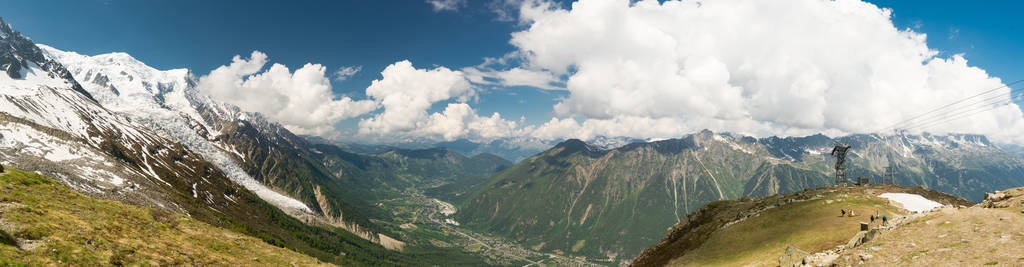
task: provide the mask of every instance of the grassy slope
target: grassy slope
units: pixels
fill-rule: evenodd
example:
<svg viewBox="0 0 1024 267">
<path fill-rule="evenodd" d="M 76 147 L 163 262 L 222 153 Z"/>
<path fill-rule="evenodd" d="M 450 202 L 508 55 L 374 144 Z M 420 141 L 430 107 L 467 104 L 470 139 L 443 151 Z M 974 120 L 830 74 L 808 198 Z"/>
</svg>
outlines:
<svg viewBox="0 0 1024 267">
<path fill-rule="evenodd" d="M 967 201 L 931 190 L 916 187 L 912 188 L 887 185 L 875 185 L 868 187 L 834 187 L 811 189 L 790 194 L 769 196 L 757 199 L 745 199 L 713 202 L 690 214 L 670 229 L 661 242 L 645 251 L 632 263 L 637 266 L 686 265 L 698 266 L 715 265 L 739 266 L 744 265 L 778 265 L 778 257 L 782 255 L 788 244 L 806 251 L 821 251 L 846 242 L 858 231 L 860 221 L 868 221 L 868 212 L 878 211 L 891 217 L 900 216 L 899 210 L 876 196 L 884 192 L 905 192 L 918 194 L 941 203 L 967 205 Z M 864 215 L 856 218 L 838 217 L 841 208 L 852 208 Z M 737 222 L 727 227 L 730 222 Z"/>
<path fill-rule="evenodd" d="M 789 244 L 805 251 L 822 251 L 845 243 L 859 231 L 859 223 L 867 220 L 868 213 L 879 212 L 890 217 L 899 216 L 897 209 L 889 205 L 885 200 L 858 193 L 852 193 L 845 197 L 838 193 L 825 194 L 822 199 L 793 203 L 764 211 L 757 217 L 751 218 L 715 232 L 701 247 L 671 262 L 670 265 L 694 265 L 698 266 L 717 265 L 737 266 L 741 265 L 778 266 L 778 258 Z M 865 215 L 858 217 L 840 217 L 840 209 L 852 209 Z M 826 200 L 834 201 L 826 204 Z"/>
<path fill-rule="evenodd" d="M 42 240 L 43 246 L 30 251 L 21 250 L 8 242 L 0 245 L 0 264 L 7 265 L 47 265 L 61 262 L 85 265 L 138 264 L 245 265 L 287 265 L 293 263 L 304 265 L 316 265 L 323 264 L 314 258 L 270 245 L 258 239 L 211 226 L 180 215 L 163 212 L 157 210 L 86 197 L 46 177 L 32 173 L 8 169 L 8 173 L 0 175 L 0 202 L 5 206 L 1 218 L 4 226 L 4 236 L 27 239 Z"/>
</svg>

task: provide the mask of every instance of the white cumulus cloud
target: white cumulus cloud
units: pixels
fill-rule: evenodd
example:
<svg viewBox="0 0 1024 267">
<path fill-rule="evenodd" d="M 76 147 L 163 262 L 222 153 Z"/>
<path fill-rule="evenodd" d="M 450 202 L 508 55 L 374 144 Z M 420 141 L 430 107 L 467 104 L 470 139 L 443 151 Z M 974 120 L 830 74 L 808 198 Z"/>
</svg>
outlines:
<svg viewBox="0 0 1024 267">
<path fill-rule="evenodd" d="M 219 67 L 199 79 L 198 89 L 214 98 L 237 106 L 246 111 L 262 113 L 270 119 L 281 124 L 288 129 L 296 133 L 321 135 L 331 133 L 334 129 L 333 124 L 341 120 L 367 113 L 377 108 L 376 102 L 367 100 L 355 101 L 348 97 L 339 97 L 334 95 L 324 66 L 317 64 L 306 64 L 293 72 L 283 65 L 274 64 L 264 71 L 260 72 L 267 63 L 267 55 L 255 50 L 247 60 L 236 55 L 229 65 Z"/>
<path fill-rule="evenodd" d="M 372 98 L 384 108 L 383 112 L 359 122 L 359 133 L 380 135 L 401 134 L 418 131 L 429 123 L 428 109 L 435 103 L 455 98 L 464 102 L 474 95 L 472 87 L 461 71 L 454 71 L 444 67 L 439 67 L 432 69 L 416 69 L 411 62 L 404 60 L 390 65 L 381 72 L 382 79 L 374 80 L 366 90 L 366 95 Z M 453 128 L 452 131 L 460 131 Z"/>
<path fill-rule="evenodd" d="M 616 135 L 639 137 L 674 136 L 665 133 L 706 128 L 760 135 L 825 132 L 838 133 L 871 132 L 937 107 L 1002 85 L 1002 81 L 969 64 L 963 56 L 938 57 L 938 52 L 928 47 L 925 34 L 894 27 L 890 10 L 857 0 L 796 0 L 778 1 L 720 0 L 716 1 L 580 0 L 565 10 L 545 1 L 525 1 L 518 13 L 520 22 L 529 26 L 513 34 L 510 42 L 522 57 L 521 66 L 506 71 L 506 76 L 496 78 L 509 84 L 529 85 L 525 80 L 546 82 L 547 77 L 565 77 L 565 89 L 571 93 L 552 108 L 558 118 L 536 128 L 534 135 L 547 138 Z M 934 132 L 971 132 L 985 134 L 997 140 L 1024 143 L 1024 116 L 1015 104 L 1003 104 L 981 114 L 926 128 Z M 1005 88 L 996 92 L 1008 96 L 1011 89 Z M 553 76 L 531 76 L 546 73 Z"/>
<path fill-rule="evenodd" d="M 489 117 L 483 117 L 476 114 L 478 113 L 467 104 L 463 103 L 449 103 L 443 112 L 431 114 L 427 120 L 423 122 L 422 127 L 411 133 L 421 137 L 435 138 L 450 141 L 462 138 L 479 141 L 487 141 L 511 136 L 517 132 L 517 123 L 513 121 L 509 121 L 502 118 L 499 113 L 494 113 Z"/>
<path fill-rule="evenodd" d="M 359 133 L 364 136 L 368 136 L 386 140 L 445 140 L 450 141 L 463 138 L 478 141 L 487 141 L 511 136 L 522 132 L 515 121 L 506 120 L 497 112 L 488 117 L 480 115 L 466 102 L 474 96 L 475 92 L 465 73 L 461 71 L 454 71 L 444 67 L 437 67 L 433 69 L 417 69 L 408 61 L 399 61 L 385 68 L 381 73 L 382 79 L 373 81 L 366 91 L 366 95 L 380 103 L 384 110 L 372 117 L 359 121 Z M 459 103 L 448 103 L 443 111 L 428 114 L 428 110 L 437 102 L 456 100 Z"/>
</svg>

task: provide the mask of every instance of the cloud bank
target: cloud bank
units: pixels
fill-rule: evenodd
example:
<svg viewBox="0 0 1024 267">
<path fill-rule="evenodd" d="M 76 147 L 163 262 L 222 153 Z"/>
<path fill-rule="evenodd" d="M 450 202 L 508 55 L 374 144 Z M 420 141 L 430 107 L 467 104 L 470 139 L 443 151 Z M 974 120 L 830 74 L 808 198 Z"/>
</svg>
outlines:
<svg viewBox="0 0 1024 267">
<path fill-rule="evenodd" d="M 200 80 L 200 87 L 214 96 L 247 110 L 261 112 L 300 133 L 323 133 L 339 120 L 358 117 L 358 136 L 382 141 L 471 139 L 478 142 L 504 138 L 551 140 L 570 138 L 624 137 L 647 138 L 680 136 L 703 129 L 734 132 L 758 136 L 826 134 L 833 135 L 873 132 L 937 107 L 1001 86 L 1004 82 L 969 64 L 963 55 L 943 57 L 927 46 L 926 35 L 893 26 L 891 11 L 857 0 L 675 1 L 583 0 L 564 6 L 541 0 L 494 0 L 491 7 L 501 16 L 514 16 L 522 29 L 509 37 L 515 50 L 501 57 L 483 59 L 485 63 L 455 70 L 443 67 L 417 69 L 408 61 L 399 61 L 385 68 L 366 90 L 367 100 L 334 97 L 323 66 L 309 63 L 292 73 L 279 63 L 260 73 L 267 56 L 255 51 L 248 60 L 236 56 L 230 65 L 218 68 Z M 568 95 L 551 108 L 555 117 L 540 125 L 525 125 L 504 119 L 497 113 L 482 117 L 469 103 L 481 89 L 518 86 L 568 91 Z M 1015 103 L 992 104 L 976 115 L 910 130 L 937 132 L 963 132 L 984 134 L 999 142 L 1024 143 L 1024 115 Z M 436 11 L 456 9 L 465 2 L 430 0 Z M 359 67 L 342 67 L 332 75 L 340 81 L 360 71 Z M 1010 88 L 997 89 L 992 95 L 1010 96 Z M 949 110 L 935 115 L 948 118 L 962 110 Z M 516 12 L 507 11 L 510 6 L 519 6 Z"/>
<path fill-rule="evenodd" d="M 552 108 L 558 116 L 583 118 L 583 122 L 557 118 L 535 130 L 535 135 L 549 138 L 618 135 L 637 137 L 677 136 L 704 128 L 761 135 L 809 134 L 819 132 L 854 133 L 874 131 L 934 108 L 1002 85 L 1002 81 L 971 65 L 960 55 L 942 58 L 926 45 L 926 36 L 908 29 L 896 29 L 891 20 L 891 11 L 861 1 L 847 0 L 740 1 L 678 1 L 580 0 L 564 10 L 544 1 L 527 1 L 521 6 L 519 21 L 530 26 L 512 35 L 511 42 L 522 56 L 522 65 L 511 70 L 546 71 L 556 76 L 566 75 L 569 96 Z M 981 114 L 927 129 L 935 132 L 971 130 L 1004 141 L 1024 142 L 1024 116 L 1015 104 L 1006 104 Z M 998 92 L 1008 96 L 1010 88 Z"/>
<path fill-rule="evenodd" d="M 267 62 L 267 55 L 255 50 L 247 60 L 235 55 L 230 65 L 220 66 L 199 79 L 197 86 L 199 90 L 221 101 L 235 105 L 246 111 L 261 113 L 292 131 L 301 134 L 323 135 L 335 130 L 333 125 L 338 121 L 364 114 L 377 108 L 375 102 L 367 100 L 355 101 L 348 97 L 339 98 L 333 94 L 329 79 L 326 75 L 324 66 L 317 64 L 306 64 L 293 72 L 283 65 L 277 63 L 260 73 Z"/>
<path fill-rule="evenodd" d="M 367 99 L 361 100 L 335 96 L 331 90 L 330 80 L 323 65 L 308 63 L 293 72 L 283 65 L 275 63 L 265 70 L 268 55 L 255 50 L 248 59 L 236 55 L 230 64 L 219 67 L 199 79 L 198 89 L 218 100 L 235 105 L 246 111 L 262 113 L 270 119 L 299 134 L 329 136 L 338 132 L 334 125 L 341 120 L 362 116 L 358 124 L 359 137 L 385 142 L 453 140 L 467 138 L 478 141 L 488 141 L 523 132 L 514 121 L 507 121 L 498 113 L 481 117 L 467 102 L 476 97 L 476 91 L 463 72 L 441 67 L 430 69 L 416 69 L 410 61 L 403 60 L 390 65 L 381 72 L 382 79 L 374 80 L 366 90 Z M 336 80 L 341 81 L 360 71 L 361 67 L 340 67 L 333 75 Z M 430 109 L 440 102 L 448 102 L 440 112 L 429 113 Z"/>
</svg>

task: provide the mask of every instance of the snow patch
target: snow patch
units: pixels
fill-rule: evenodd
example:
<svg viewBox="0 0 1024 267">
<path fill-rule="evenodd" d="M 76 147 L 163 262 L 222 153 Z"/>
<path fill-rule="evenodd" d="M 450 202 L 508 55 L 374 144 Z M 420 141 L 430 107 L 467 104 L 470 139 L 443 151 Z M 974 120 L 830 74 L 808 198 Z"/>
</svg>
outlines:
<svg viewBox="0 0 1024 267">
<path fill-rule="evenodd" d="M 942 204 L 925 198 L 917 194 L 901 193 L 882 193 L 879 197 L 891 200 L 901 204 L 906 211 L 919 212 L 929 211 L 934 208 L 943 206 Z"/>
<path fill-rule="evenodd" d="M 62 161 L 76 159 L 82 157 L 73 153 L 65 147 L 55 147 L 43 157 L 51 161 Z"/>
<path fill-rule="evenodd" d="M 21 78 L 14 79 L 5 74 L 0 75 L 0 92 L 6 95 L 19 96 L 31 95 L 35 94 L 40 86 L 59 88 L 67 87 L 70 85 L 65 79 L 50 76 L 48 72 L 42 70 L 40 66 L 33 62 L 27 60 L 29 67 L 20 69 Z"/>
<path fill-rule="evenodd" d="M 723 137 L 717 134 L 713 134 L 712 136 L 713 140 L 714 140 L 725 143 L 735 150 L 741 151 L 745 153 L 753 155 L 755 153 L 754 152 L 739 145 L 734 142 Z"/>
<path fill-rule="evenodd" d="M 80 159 L 81 163 L 71 164 L 77 171 L 77 176 L 90 181 L 94 181 L 99 188 L 83 185 L 76 185 L 75 188 L 108 189 L 108 185 L 120 186 L 126 181 L 121 177 L 108 170 L 98 169 L 87 166 L 114 166 L 107 159 L 78 144 L 54 137 L 23 124 L 7 122 L 8 123 L 0 123 L 0 149 L 14 151 L 14 155 L 4 155 L 10 157 L 35 157 L 57 162 Z"/>
</svg>

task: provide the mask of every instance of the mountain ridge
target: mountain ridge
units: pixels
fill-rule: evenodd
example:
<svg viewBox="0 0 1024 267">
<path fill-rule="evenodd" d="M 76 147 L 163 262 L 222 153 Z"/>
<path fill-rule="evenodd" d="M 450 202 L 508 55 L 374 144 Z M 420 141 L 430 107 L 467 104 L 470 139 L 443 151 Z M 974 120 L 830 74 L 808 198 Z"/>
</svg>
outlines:
<svg viewBox="0 0 1024 267">
<path fill-rule="evenodd" d="M 920 185 L 978 201 L 984 192 L 1024 184 L 1024 160 L 996 148 L 983 137 L 975 135 L 897 135 L 885 136 L 861 134 L 832 138 L 824 136 L 756 138 L 728 133 L 720 134 L 705 130 L 679 138 L 646 142 L 635 142 L 612 149 L 599 149 L 579 140 L 568 140 L 546 151 L 522 161 L 490 178 L 458 202 L 457 219 L 473 229 L 500 234 L 542 250 L 599 258 L 630 258 L 658 238 L 643 229 L 663 229 L 676 222 L 679 217 L 706 203 L 721 200 L 774 195 L 830 185 L 834 180 L 830 153 L 833 142 L 845 142 L 854 147 L 848 158 L 848 177 L 868 176 L 877 181 L 890 161 L 899 164 L 895 178 L 897 184 L 912 186 Z"/>
</svg>

